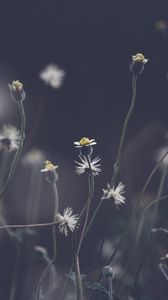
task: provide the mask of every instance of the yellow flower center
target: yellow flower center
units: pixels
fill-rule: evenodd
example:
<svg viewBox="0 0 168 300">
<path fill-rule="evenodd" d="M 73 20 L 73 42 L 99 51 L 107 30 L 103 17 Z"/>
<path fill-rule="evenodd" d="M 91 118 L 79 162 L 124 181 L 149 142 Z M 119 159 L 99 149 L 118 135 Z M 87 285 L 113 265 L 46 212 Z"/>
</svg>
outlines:
<svg viewBox="0 0 168 300">
<path fill-rule="evenodd" d="M 79 142 L 80 145 L 83 146 L 91 144 L 90 143 L 90 142 L 89 138 L 85 137 L 83 137 Z"/>
<path fill-rule="evenodd" d="M 141 53 L 137 53 L 137 54 L 132 56 L 132 60 L 134 61 L 143 62 L 145 59 L 144 55 Z"/>
<path fill-rule="evenodd" d="M 50 162 L 52 161 L 46 160 L 45 163 L 45 169 L 47 169 L 49 171 L 55 170 L 57 166 L 55 166 Z"/>
</svg>

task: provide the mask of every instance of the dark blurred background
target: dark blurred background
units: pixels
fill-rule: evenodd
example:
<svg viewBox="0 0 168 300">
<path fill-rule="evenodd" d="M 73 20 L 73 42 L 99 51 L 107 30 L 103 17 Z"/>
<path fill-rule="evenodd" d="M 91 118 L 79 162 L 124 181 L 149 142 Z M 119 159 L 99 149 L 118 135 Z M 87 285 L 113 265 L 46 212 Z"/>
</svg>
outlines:
<svg viewBox="0 0 168 300">
<path fill-rule="evenodd" d="M 74 162 L 78 153 L 74 147 L 73 142 L 84 136 L 96 139 L 95 155 L 101 156 L 103 173 L 96 179 L 95 206 L 101 195 L 101 188 L 105 186 L 112 176 L 113 166 L 124 118 L 129 107 L 131 95 L 131 81 L 132 75 L 129 69 L 132 55 L 141 52 L 150 60 L 145 66 L 145 71 L 139 78 L 137 88 L 137 100 L 133 115 L 130 121 L 126 140 L 121 172 L 121 178 L 127 186 L 128 201 L 125 209 L 121 209 L 121 215 L 109 202 L 102 210 L 88 238 L 86 252 L 87 259 L 83 259 L 83 268 L 88 267 L 92 262 L 96 252 L 96 248 L 103 235 L 111 237 L 115 231 L 111 219 L 120 219 L 119 230 L 128 216 L 135 196 L 142 186 L 156 159 L 159 149 L 167 146 L 166 136 L 168 128 L 168 83 L 167 79 L 168 67 L 168 1 L 106 1 L 86 1 L 30 0 L 28 1 L 1 1 L 0 16 L 0 124 L 11 123 L 19 127 L 20 122 L 15 104 L 11 102 L 8 87 L 8 83 L 18 79 L 23 83 L 27 96 L 24 104 L 27 122 L 26 131 L 26 140 L 23 155 L 33 148 L 39 149 L 45 152 L 46 157 L 59 165 L 59 180 L 60 210 L 71 205 L 76 213 L 81 210 L 87 196 L 87 181 L 85 177 L 77 177 L 74 171 Z M 43 179 L 38 169 L 36 180 L 44 187 L 38 195 L 34 191 L 34 197 L 41 200 L 38 214 L 34 220 L 26 219 L 27 211 L 26 204 L 29 187 L 31 171 L 21 165 L 17 170 L 15 179 L 11 184 L 3 202 L 3 211 L 7 223 L 13 224 L 34 221 L 43 222 L 52 220 L 52 210 L 53 206 L 48 185 Z M 1 233 L 1 266 L 0 287 L 3 300 L 30 300 L 35 289 L 39 274 L 45 265 L 41 264 L 36 275 L 26 288 L 25 278 L 29 278 L 33 275 L 27 271 L 28 265 L 29 241 L 25 241 L 21 257 L 22 267 L 18 276 L 17 289 L 15 298 L 9 298 L 11 287 L 11 273 L 16 260 L 16 255 L 8 238 Z M 48 64 L 55 64 L 65 71 L 65 76 L 61 87 L 57 90 L 46 84 L 39 78 L 39 74 Z M 69 236 L 66 240 L 59 236 L 58 238 L 63 245 L 63 249 L 58 247 L 60 258 L 57 262 L 61 273 L 68 272 L 71 259 L 71 242 Z M 49 249 L 49 255 L 52 256 L 52 246 L 50 229 L 39 230 L 38 243 Z M 168 299 L 160 295 L 158 286 L 157 291 L 151 287 L 149 293 L 149 299 Z M 159 175 L 158 173 L 148 192 L 155 193 Z M 34 261 L 29 261 L 37 272 Z M 167 252 L 165 246 L 163 252 Z"/>
</svg>

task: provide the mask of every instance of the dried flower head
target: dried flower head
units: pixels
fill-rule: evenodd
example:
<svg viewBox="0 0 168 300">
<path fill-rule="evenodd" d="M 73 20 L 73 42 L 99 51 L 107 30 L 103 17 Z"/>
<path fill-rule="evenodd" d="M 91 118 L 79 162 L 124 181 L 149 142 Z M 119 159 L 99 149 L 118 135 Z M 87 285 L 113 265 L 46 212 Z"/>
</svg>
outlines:
<svg viewBox="0 0 168 300">
<path fill-rule="evenodd" d="M 110 278 L 108 277 L 113 278 L 114 274 L 113 269 L 112 267 L 108 265 L 109 266 L 105 266 L 103 269 L 103 274 L 106 278 Z"/>
<path fill-rule="evenodd" d="M 78 215 L 73 215 L 73 211 L 71 207 L 70 209 L 69 207 L 65 209 L 64 208 L 63 217 L 59 212 L 57 215 L 56 220 L 58 224 L 59 228 L 59 231 L 66 236 L 68 235 L 68 228 L 73 232 L 77 224 L 79 218 Z"/>
<path fill-rule="evenodd" d="M 56 169 L 59 167 L 56 165 L 54 165 L 50 162 L 52 161 L 46 160 L 45 163 L 44 168 L 40 170 L 42 171 L 40 172 L 44 172 L 46 175 L 46 180 L 51 183 L 56 182 L 58 179 L 58 174 L 56 173 Z"/>
<path fill-rule="evenodd" d="M 132 72 L 136 75 L 141 74 L 143 72 L 144 68 L 144 66 L 148 61 L 142 53 L 137 53 L 137 54 L 132 56 L 132 61 L 130 67 L 131 72 Z"/>
<path fill-rule="evenodd" d="M 25 98 L 25 92 L 23 86 L 23 84 L 18 80 L 14 81 L 13 80 L 12 84 L 8 84 L 10 90 L 11 96 L 14 102 L 22 102 Z"/>
<path fill-rule="evenodd" d="M 102 199 L 108 199 L 113 198 L 116 206 L 118 208 L 121 204 L 125 204 L 125 199 L 127 199 L 123 196 L 121 195 L 125 192 L 124 190 L 125 186 L 120 182 L 116 188 L 112 187 L 108 184 L 107 183 L 107 188 L 105 189 L 101 189 L 103 190 L 103 194 Z"/>
<path fill-rule="evenodd" d="M 20 133 L 14 126 L 10 125 L 4 125 L 1 130 L 0 133 L 0 149 L 4 149 L 10 152 L 15 151 L 19 148 L 20 138 Z"/>
<path fill-rule="evenodd" d="M 51 64 L 44 68 L 39 75 L 41 79 L 42 80 L 47 84 L 51 86 L 52 88 L 56 89 L 60 88 L 63 82 L 64 76 L 65 78 L 65 74 L 64 70 L 60 69 L 57 65 Z"/>
<path fill-rule="evenodd" d="M 101 171 L 100 167 L 101 165 L 99 163 L 100 159 L 101 158 L 97 157 L 92 160 L 90 158 L 86 159 L 88 158 L 81 156 L 79 156 L 80 160 L 80 162 L 76 161 L 75 161 L 77 165 L 76 168 L 76 170 L 77 174 L 81 175 L 82 174 L 86 172 L 87 172 L 91 171 L 94 176 L 99 175 L 99 174 Z M 89 159 L 89 163 L 88 160 Z M 90 163 L 90 167 L 89 165 Z"/>
</svg>

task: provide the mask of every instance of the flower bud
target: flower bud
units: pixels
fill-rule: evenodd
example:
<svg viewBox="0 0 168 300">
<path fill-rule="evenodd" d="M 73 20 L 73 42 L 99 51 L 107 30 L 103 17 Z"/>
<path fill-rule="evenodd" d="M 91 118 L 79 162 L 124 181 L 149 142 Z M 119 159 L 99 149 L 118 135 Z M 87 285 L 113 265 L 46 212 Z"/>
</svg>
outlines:
<svg viewBox="0 0 168 300">
<path fill-rule="evenodd" d="M 59 167 L 56 165 L 54 166 L 49 160 L 45 161 L 45 165 L 44 169 L 43 169 L 40 171 L 45 173 L 45 178 L 49 183 L 53 183 L 57 181 L 58 179 L 58 175 L 56 171 L 56 169 Z"/>
<path fill-rule="evenodd" d="M 110 278 L 108 277 L 113 278 L 114 274 L 113 269 L 111 266 L 105 266 L 103 269 L 103 274 L 106 278 Z"/>
<path fill-rule="evenodd" d="M 136 75 L 137 75 L 141 74 L 144 70 L 144 65 L 148 62 L 148 58 L 147 60 L 142 53 L 137 53 L 137 54 L 132 56 L 132 61 L 130 65 L 130 71 Z"/>
<path fill-rule="evenodd" d="M 25 98 L 25 92 L 23 88 L 23 84 L 18 80 L 17 81 L 13 81 L 12 84 L 10 84 L 8 85 L 10 90 L 12 100 L 15 102 L 22 102 Z"/>
</svg>

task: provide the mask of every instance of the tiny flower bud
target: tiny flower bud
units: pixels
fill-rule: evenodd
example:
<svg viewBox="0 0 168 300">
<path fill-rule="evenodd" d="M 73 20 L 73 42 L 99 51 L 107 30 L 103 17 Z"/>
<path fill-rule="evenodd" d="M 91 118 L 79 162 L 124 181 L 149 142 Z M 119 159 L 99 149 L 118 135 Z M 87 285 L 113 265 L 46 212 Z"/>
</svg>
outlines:
<svg viewBox="0 0 168 300">
<path fill-rule="evenodd" d="M 132 61 L 130 65 L 130 71 L 136 75 L 137 75 L 141 74 L 144 70 L 144 65 L 148 62 L 148 58 L 147 60 L 142 53 L 137 53 L 137 54 L 132 56 Z"/>
<path fill-rule="evenodd" d="M 23 88 L 23 84 L 18 80 L 17 81 L 13 81 L 12 84 L 10 84 L 8 85 L 10 90 L 12 100 L 15 102 L 22 102 L 25 98 L 25 92 Z"/>
<path fill-rule="evenodd" d="M 103 275 L 107 278 L 111 277 L 112 279 L 114 275 L 113 268 L 109 266 L 105 266 L 103 269 Z"/>
<path fill-rule="evenodd" d="M 58 175 L 56 171 L 56 169 L 59 167 L 55 165 L 55 167 L 48 159 L 46 162 L 45 160 L 45 165 L 44 169 L 43 169 L 40 171 L 45 173 L 45 178 L 48 182 L 53 183 L 57 181 L 58 179 Z"/>
</svg>

